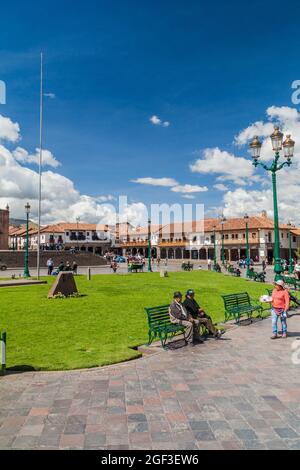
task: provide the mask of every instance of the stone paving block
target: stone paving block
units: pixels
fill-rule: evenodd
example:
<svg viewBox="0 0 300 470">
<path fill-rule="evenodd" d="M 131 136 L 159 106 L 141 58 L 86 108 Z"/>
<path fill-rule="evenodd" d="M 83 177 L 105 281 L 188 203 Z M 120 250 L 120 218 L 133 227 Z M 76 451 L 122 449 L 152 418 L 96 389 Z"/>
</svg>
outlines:
<svg viewBox="0 0 300 470">
<path fill-rule="evenodd" d="M 27 450 L 31 450 L 36 448 L 38 444 L 38 437 L 32 436 L 20 436 L 16 438 L 12 444 L 12 449 Z"/>
<path fill-rule="evenodd" d="M 292 450 L 300 450 L 300 439 L 296 439 L 292 440 L 288 439 L 284 439 L 284 441 L 288 448 Z"/>
<path fill-rule="evenodd" d="M 106 434 L 102 432 L 95 432 L 91 433 L 85 434 L 84 445 L 85 448 L 90 447 L 99 447 L 106 445 Z"/>
<path fill-rule="evenodd" d="M 153 443 L 166 442 L 170 442 L 172 441 L 172 437 L 171 433 L 165 432 L 151 432 L 151 441 L 152 439 Z"/>
<path fill-rule="evenodd" d="M 285 442 L 281 439 L 275 439 L 271 440 L 265 441 L 265 446 L 266 444 L 267 449 L 272 450 L 283 450 L 288 449 L 288 447 Z"/>
<path fill-rule="evenodd" d="M 26 425 L 21 428 L 19 432 L 19 436 L 40 436 L 43 431 L 44 427 L 44 424 L 39 424 L 41 425 Z"/>
<path fill-rule="evenodd" d="M 10 449 L 15 438 L 13 437 L 15 436 L 0 436 L 0 450 L 3 450 Z"/>
<path fill-rule="evenodd" d="M 249 429 L 236 429 L 234 431 L 237 437 L 243 441 L 257 440 L 257 436 L 256 434 L 253 430 Z"/>
<path fill-rule="evenodd" d="M 275 432 L 283 439 L 289 438 L 290 439 L 294 439 L 299 438 L 299 436 L 293 429 L 286 427 L 284 428 L 274 428 Z"/>
<path fill-rule="evenodd" d="M 193 431 L 194 433 L 195 439 L 198 441 L 213 441 L 217 439 L 211 430 L 196 430 L 198 431 Z"/>
</svg>

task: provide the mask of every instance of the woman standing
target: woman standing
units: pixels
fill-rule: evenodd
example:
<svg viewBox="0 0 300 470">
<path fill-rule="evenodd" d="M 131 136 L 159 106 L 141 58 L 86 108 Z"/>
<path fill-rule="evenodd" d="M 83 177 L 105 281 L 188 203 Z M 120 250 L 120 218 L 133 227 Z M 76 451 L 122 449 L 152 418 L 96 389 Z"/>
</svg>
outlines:
<svg viewBox="0 0 300 470">
<path fill-rule="evenodd" d="M 275 339 L 279 337 L 278 334 L 278 319 L 280 318 L 282 326 L 282 338 L 287 338 L 287 315 L 288 313 L 290 300 L 288 291 L 285 289 L 283 280 L 279 280 L 274 283 L 275 287 L 272 294 L 272 334 L 271 339 Z"/>
</svg>

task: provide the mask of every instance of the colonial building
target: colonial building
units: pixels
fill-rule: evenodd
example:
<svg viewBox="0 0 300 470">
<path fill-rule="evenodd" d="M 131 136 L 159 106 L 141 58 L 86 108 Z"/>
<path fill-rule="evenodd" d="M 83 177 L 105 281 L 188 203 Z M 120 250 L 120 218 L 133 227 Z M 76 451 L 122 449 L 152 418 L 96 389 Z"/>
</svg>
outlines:
<svg viewBox="0 0 300 470">
<path fill-rule="evenodd" d="M 50 225 L 41 228 L 40 235 L 40 244 L 42 249 L 47 250 L 59 249 L 62 248 L 66 250 L 73 249 L 80 251 L 86 251 L 101 255 L 109 251 L 114 240 L 114 236 L 110 229 L 107 225 L 102 225 L 78 223 L 60 223 L 58 224 Z M 24 249 L 26 241 L 26 227 L 19 228 L 10 230 L 10 248 L 19 250 Z M 38 232 L 36 228 L 29 229 L 29 249 L 36 250 L 38 243 Z"/>
<path fill-rule="evenodd" d="M 210 218 L 198 223 L 192 222 L 184 224 L 178 223 L 163 226 L 151 225 L 151 253 L 154 258 L 159 257 L 163 259 L 178 259 L 205 260 L 214 258 L 214 236 L 216 240 L 217 259 L 221 260 L 222 244 L 223 239 L 225 259 L 229 261 L 234 261 L 246 256 L 246 221 L 248 225 L 249 247 L 251 259 L 267 260 L 271 261 L 274 257 L 274 224 L 264 211 L 260 216 L 255 216 L 247 218 L 236 218 L 224 220 Z M 120 236 L 120 246 L 124 256 L 139 254 L 147 257 L 148 249 L 148 227 L 141 227 Z M 287 225 L 280 224 L 280 237 L 281 257 L 288 259 L 289 233 L 291 228 Z M 295 252 L 297 246 L 297 235 L 292 232 L 292 248 Z"/>
<path fill-rule="evenodd" d="M 0 209 L 0 250 L 7 250 L 8 248 L 9 228 L 9 207 L 7 206 L 8 207 L 4 210 Z"/>
</svg>

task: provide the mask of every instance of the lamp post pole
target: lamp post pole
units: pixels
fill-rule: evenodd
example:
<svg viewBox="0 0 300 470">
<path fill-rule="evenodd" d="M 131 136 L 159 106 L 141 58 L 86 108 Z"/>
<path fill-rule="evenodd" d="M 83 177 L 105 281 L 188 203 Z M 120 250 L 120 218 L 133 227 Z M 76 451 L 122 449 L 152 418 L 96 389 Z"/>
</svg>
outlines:
<svg viewBox="0 0 300 470">
<path fill-rule="evenodd" d="M 262 145 L 257 136 L 254 137 L 250 145 L 253 159 L 253 164 L 256 168 L 259 164 L 267 171 L 271 172 L 272 176 L 273 195 L 274 217 L 274 253 L 275 263 L 274 267 L 275 277 L 275 281 L 281 279 L 282 279 L 282 268 L 280 252 L 279 221 L 278 212 L 277 189 L 277 172 L 282 169 L 286 164 L 289 168 L 291 166 L 295 143 L 292 139 L 290 135 L 286 135 L 286 139 L 283 143 L 283 136 L 278 127 L 275 127 L 273 134 L 270 136 L 275 154 L 272 164 L 268 166 L 258 161 Z M 280 158 L 280 151 L 283 147 L 284 151 L 284 155 L 287 160 L 282 163 L 279 162 Z"/>
<path fill-rule="evenodd" d="M 249 269 L 250 264 L 250 260 L 249 243 L 249 234 L 248 223 L 249 217 L 246 213 L 244 217 L 246 224 L 246 264 L 247 268 L 246 272 L 246 276 L 249 277 L 249 273 L 250 267 Z"/>
<path fill-rule="evenodd" d="M 148 272 L 152 272 L 151 261 L 151 221 L 149 218 L 148 223 Z"/>
<path fill-rule="evenodd" d="M 23 277 L 25 278 L 29 278 L 30 276 L 28 264 L 29 254 L 29 220 L 30 206 L 28 202 L 25 207 L 26 215 L 26 240 L 25 251 L 24 270 Z"/>
<path fill-rule="evenodd" d="M 224 224 L 226 221 L 226 219 L 223 215 L 221 219 L 222 232 L 221 237 L 222 235 L 222 247 L 221 254 L 222 264 L 224 267 L 225 263 L 225 257 L 224 240 Z"/>
<path fill-rule="evenodd" d="M 293 272 L 293 266 L 292 249 L 292 240 L 291 231 L 292 223 L 290 222 L 288 223 L 289 229 L 289 270 L 288 268 L 289 274 L 292 274 Z"/>
<path fill-rule="evenodd" d="M 80 217 L 78 217 L 76 218 L 77 226 L 77 250 L 79 254 L 79 227 Z"/>
<path fill-rule="evenodd" d="M 216 271 L 217 260 L 216 249 L 216 228 L 214 225 L 213 230 L 214 236 L 213 234 L 214 242 L 214 271 Z"/>
</svg>

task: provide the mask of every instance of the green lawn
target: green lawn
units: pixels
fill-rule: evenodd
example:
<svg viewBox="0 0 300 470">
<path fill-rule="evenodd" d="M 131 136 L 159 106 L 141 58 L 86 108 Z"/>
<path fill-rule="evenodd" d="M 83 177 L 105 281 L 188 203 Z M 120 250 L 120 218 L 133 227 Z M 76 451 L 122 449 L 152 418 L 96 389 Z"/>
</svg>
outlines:
<svg viewBox="0 0 300 470">
<path fill-rule="evenodd" d="M 180 289 L 183 293 L 189 288 L 193 288 L 204 309 L 212 316 L 216 323 L 224 320 L 224 312 L 221 294 L 247 291 L 251 297 L 258 299 L 260 295 L 265 293 L 266 285 L 205 271 L 187 273 L 170 273 L 169 278 L 160 278 L 158 273 L 151 273 L 124 275 L 95 275 L 89 283 L 85 277 L 77 277 L 76 281 L 82 297 L 78 298 L 47 300 L 47 294 L 53 279 L 48 280 L 49 285 L 8 288 L 0 288 L 0 331 L 6 330 L 8 335 L 7 356 L 7 368 L 23 369 L 27 366 L 39 370 L 58 370 L 86 368 L 120 362 L 138 357 L 139 353 L 132 348 L 147 342 L 147 322 L 144 308 L 169 303 L 175 290 Z"/>
</svg>

